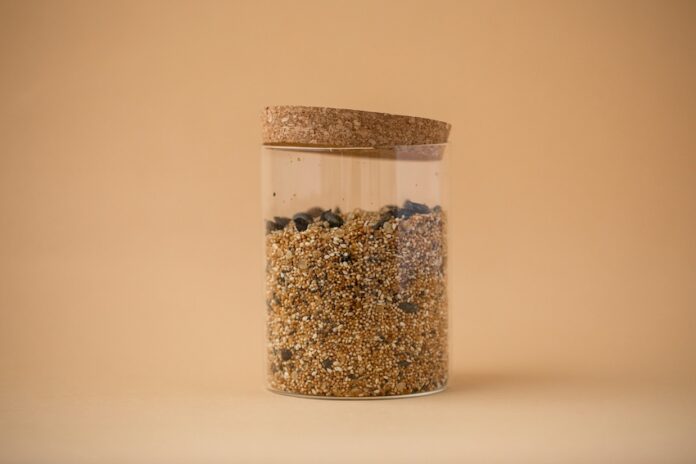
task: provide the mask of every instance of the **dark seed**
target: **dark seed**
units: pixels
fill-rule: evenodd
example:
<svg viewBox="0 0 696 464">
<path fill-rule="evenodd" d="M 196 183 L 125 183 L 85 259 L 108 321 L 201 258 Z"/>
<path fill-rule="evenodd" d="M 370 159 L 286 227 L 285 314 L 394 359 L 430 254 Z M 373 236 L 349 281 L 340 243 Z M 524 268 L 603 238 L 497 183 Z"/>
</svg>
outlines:
<svg viewBox="0 0 696 464">
<path fill-rule="evenodd" d="M 291 351 L 287 349 L 282 349 L 280 353 L 281 359 L 283 361 L 288 361 L 290 358 L 291 360 L 292 355 Z"/>
<path fill-rule="evenodd" d="M 328 210 L 321 213 L 321 220 L 328 222 L 331 228 L 338 227 L 342 226 L 344 222 L 342 218 L 337 214 L 334 213 Z"/>
<path fill-rule="evenodd" d="M 290 221 L 292 219 L 285 217 L 277 217 L 277 216 L 273 218 L 275 222 L 279 227 L 281 229 L 285 228 Z"/>
<path fill-rule="evenodd" d="M 387 205 L 383 207 L 379 211 L 382 216 L 387 215 L 389 215 L 395 218 L 397 214 L 399 209 L 396 205 Z"/>
<path fill-rule="evenodd" d="M 350 262 L 352 259 L 350 254 L 346 253 L 342 254 L 339 260 L 341 262 Z"/>
<path fill-rule="evenodd" d="M 411 314 L 412 314 L 416 313 L 419 309 L 417 305 L 407 302 L 400 302 L 398 305 L 399 308 L 406 313 Z"/>
<path fill-rule="evenodd" d="M 299 219 L 303 219 L 305 221 L 312 222 L 312 218 L 313 219 L 309 214 L 303 212 L 299 212 L 301 213 L 298 213 L 293 216 L 293 220 Z"/>
<path fill-rule="evenodd" d="M 398 214 L 399 217 L 407 218 L 412 216 L 415 214 L 426 214 L 430 212 L 430 208 L 426 205 L 406 200 L 403 207 L 399 209 Z"/>
<path fill-rule="evenodd" d="M 287 224 L 288 223 L 283 221 L 288 218 L 275 217 L 273 221 L 266 221 L 266 226 L 267 232 L 270 228 L 270 231 L 275 231 L 282 230 Z M 289 222 L 289 218 L 287 221 Z"/>
<path fill-rule="evenodd" d="M 334 362 L 332 359 L 326 358 L 328 359 L 325 359 L 321 362 L 322 366 L 326 369 L 331 369 L 332 366 Z"/>
<path fill-rule="evenodd" d="M 379 219 L 372 227 L 373 227 L 373 229 L 377 230 L 383 227 L 384 224 L 393 218 L 394 217 L 390 214 L 383 214 Z"/>
<path fill-rule="evenodd" d="M 406 200 L 404 204 L 404 208 L 411 210 L 415 213 L 420 214 L 426 214 L 430 212 L 430 208 L 427 205 L 414 202 L 409 201 L 411 200 Z"/>
<path fill-rule="evenodd" d="M 324 210 L 322 208 L 318 207 L 314 207 L 307 210 L 307 214 L 314 218 L 320 216 Z"/>
<path fill-rule="evenodd" d="M 409 361 L 405 360 L 400 360 L 402 361 L 398 361 L 398 366 L 402 368 L 408 367 L 411 363 Z"/>
<path fill-rule="evenodd" d="M 313 218 L 309 215 L 305 213 L 298 213 L 293 216 L 293 220 L 295 224 L 297 230 L 301 232 L 306 230 L 309 225 L 313 222 Z"/>
<path fill-rule="evenodd" d="M 399 208 L 398 213 L 397 211 L 397 216 L 401 218 L 407 218 L 411 217 L 414 213 L 411 211 L 404 208 Z"/>
</svg>

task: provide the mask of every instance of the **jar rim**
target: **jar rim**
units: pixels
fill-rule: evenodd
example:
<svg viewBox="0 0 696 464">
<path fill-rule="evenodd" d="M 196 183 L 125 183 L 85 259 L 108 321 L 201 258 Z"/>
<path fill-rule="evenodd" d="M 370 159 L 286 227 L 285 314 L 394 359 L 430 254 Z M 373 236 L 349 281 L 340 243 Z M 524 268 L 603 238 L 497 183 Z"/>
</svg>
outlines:
<svg viewBox="0 0 696 464">
<path fill-rule="evenodd" d="M 398 145 L 385 146 L 363 147 L 343 147 L 310 145 L 270 144 L 262 144 L 262 148 L 273 151 L 297 153 L 310 153 L 331 156 L 345 156 L 413 161 L 437 161 L 442 159 L 448 143 L 438 143 L 434 144 Z"/>
</svg>

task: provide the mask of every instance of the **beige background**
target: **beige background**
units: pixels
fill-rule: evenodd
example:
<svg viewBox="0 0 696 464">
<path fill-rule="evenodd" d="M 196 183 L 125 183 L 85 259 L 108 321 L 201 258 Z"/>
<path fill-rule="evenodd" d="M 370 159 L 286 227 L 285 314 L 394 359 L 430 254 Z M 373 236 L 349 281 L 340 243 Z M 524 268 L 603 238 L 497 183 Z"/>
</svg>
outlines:
<svg viewBox="0 0 696 464">
<path fill-rule="evenodd" d="M 694 462 L 696 458 L 696 102 L 696 5 L 692 2 L 258 2 L 3 2 L 0 10 L 0 462 L 463 462 Z M 263 326 L 259 180 L 259 111 L 265 104 L 302 104 L 356 108 L 432 117 L 451 122 L 452 226 L 452 387 L 446 394 L 415 400 L 348 403 L 308 401 L 274 396 L 262 390 Z"/>
</svg>

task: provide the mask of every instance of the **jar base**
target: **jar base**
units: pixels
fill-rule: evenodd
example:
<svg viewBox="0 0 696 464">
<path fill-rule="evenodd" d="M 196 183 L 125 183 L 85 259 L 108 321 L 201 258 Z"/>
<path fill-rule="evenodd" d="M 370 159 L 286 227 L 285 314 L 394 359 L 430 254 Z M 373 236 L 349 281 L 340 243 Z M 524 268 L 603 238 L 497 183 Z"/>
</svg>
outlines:
<svg viewBox="0 0 696 464">
<path fill-rule="evenodd" d="M 427 396 L 443 392 L 447 389 L 447 385 L 446 385 L 438 389 L 422 392 L 397 395 L 372 396 L 358 397 L 350 397 L 311 395 L 278 390 L 267 387 L 267 390 L 275 394 L 305 399 L 328 400 L 351 400 L 355 401 L 376 400 L 382 400 L 401 399 Z"/>
</svg>

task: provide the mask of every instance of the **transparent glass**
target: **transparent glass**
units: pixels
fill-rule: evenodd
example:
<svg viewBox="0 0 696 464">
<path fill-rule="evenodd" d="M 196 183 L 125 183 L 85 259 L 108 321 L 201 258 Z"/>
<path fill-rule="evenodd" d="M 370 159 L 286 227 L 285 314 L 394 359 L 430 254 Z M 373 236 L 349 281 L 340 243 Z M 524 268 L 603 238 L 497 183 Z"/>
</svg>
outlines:
<svg viewBox="0 0 696 464">
<path fill-rule="evenodd" d="M 262 147 L 262 192 L 265 227 L 267 332 L 267 380 L 269 389 L 280 393 L 327 398 L 378 398 L 420 395 L 443 390 L 447 385 L 448 349 L 446 211 L 445 144 L 378 148 L 350 148 L 267 146 Z"/>
</svg>

